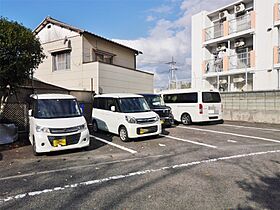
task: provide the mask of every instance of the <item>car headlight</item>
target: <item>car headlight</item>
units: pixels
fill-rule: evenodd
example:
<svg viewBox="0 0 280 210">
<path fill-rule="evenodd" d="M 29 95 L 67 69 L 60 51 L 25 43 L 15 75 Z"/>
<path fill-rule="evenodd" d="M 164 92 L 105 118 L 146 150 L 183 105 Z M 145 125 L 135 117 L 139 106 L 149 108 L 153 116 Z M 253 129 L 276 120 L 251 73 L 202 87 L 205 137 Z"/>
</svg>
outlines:
<svg viewBox="0 0 280 210">
<path fill-rule="evenodd" d="M 87 124 L 85 122 L 85 124 L 78 126 L 79 130 L 86 130 L 87 128 Z"/>
<path fill-rule="evenodd" d="M 133 124 L 137 123 L 136 119 L 134 118 L 135 117 L 125 116 L 126 121 L 129 123 L 133 123 Z"/>
<path fill-rule="evenodd" d="M 49 128 L 44 127 L 40 126 L 36 126 L 36 130 L 37 132 L 41 132 L 50 133 L 50 132 Z"/>
<path fill-rule="evenodd" d="M 156 121 L 159 121 L 160 119 L 159 115 L 156 115 Z"/>
</svg>

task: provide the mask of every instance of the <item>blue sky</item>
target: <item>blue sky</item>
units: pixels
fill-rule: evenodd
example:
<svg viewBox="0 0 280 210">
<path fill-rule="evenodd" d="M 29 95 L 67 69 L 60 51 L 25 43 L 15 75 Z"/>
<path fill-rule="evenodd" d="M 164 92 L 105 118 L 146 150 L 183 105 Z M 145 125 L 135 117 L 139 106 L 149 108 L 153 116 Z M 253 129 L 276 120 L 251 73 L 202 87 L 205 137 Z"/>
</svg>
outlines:
<svg viewBox="0 0 280 210">
<path fill-rule="evenodd" d="M 47 0 L 0 0 L 0 15 L 16 21 L 20 22 L 27 27 L 33 29 L 48 15 L 52 17 L 75 26 L 85 29 L 104 36 L 108 38 L 125 39 L 134 39 L 147 36 L 149 31 L 154 25 L 154 21 L 148 21 L 146 17 L 152 18 L 152 13 L 161 13 L 161 17 L 172 19 L 176 18 L 176 11 L 179 1 L 173 3 L 172 9 L 163 5 L 170 3 L 170 1 L 158 0 Z M 162 11 L 166 11 L 163 15 Z"/>
<path fill-rule="evenodd" d="M 47 15 L 69 24 L 92 32 L 131 47 L 141 51 L 145 54 L 137 57 L 137 68 L 143 70 L 154 72 L 155 76 L 155 88 L 166 88 L 168 83 L 169 71 L 169 66 L 165 64 L 173 57 L 177 63 L 177 79 L 191 81 L 191 16 L 203 10 L 213 10 L 226 5 L 236 0 L 0 0 L 0 15 L 19 22 L 29 28 L 34 29 Z"/>
</svg>

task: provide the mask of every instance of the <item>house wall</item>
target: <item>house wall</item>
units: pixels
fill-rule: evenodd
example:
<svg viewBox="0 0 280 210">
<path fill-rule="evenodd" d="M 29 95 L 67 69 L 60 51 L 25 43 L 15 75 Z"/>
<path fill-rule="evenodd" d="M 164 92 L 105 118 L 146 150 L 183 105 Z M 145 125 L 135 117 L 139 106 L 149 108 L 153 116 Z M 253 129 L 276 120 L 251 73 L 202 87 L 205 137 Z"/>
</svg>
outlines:
<svg viewBox="0 0 280 210">
<path fill-rule="evenodd" d="M 67 29 L 53 25 L 49 29 L 46 25 L 37 35 L 41 41 L 44 52 L 47 57 L 43 61 L 35 72 L 34 77 L 45 82 L 72 90 L 82 90 L 91 91 L 93 85 L 93 89 L 96 93 L 103 92 L 109 93 L 112 92 L 130 92 L 153 93 L 153 74 L 145 73 L 135 70 L 135 55 L 133 51 L 93 36 L 89 35 L 82 35 Z M 69 70 L 63 70 L 53 71 L 53 67 L 52 52 L 64 51 L 62 50 L 71 50 L 71 64 Z M 87 59 L 92 57 L 92 49 L 96 49 L 108 52 L 116 55 L 113 61 L 114 65 L 106 64 L 99 62 L 93 62 Z M 91 85 L 91 80 L 94 83 Z"/>
<path fill-rule="evenodd" d="M 100 38 L 85 34 L 83 36 L 83 47 L 84 51 L 83 56 L 83 60 L 84 62 L 88 62 L 92 61 L 93 48 L 94 49 L 96 49 L 111 53 L 116 55 L 113 59 L 113 64 L 128 68 L 135 68 L 135 56 L 134 52 L 130 50 L 112 43 L 111 43 Z"/>
<path fill-rule="evenodd" d="M 44 43 L 42 45 L 45 55 L 47 56 L 35 72 L 34 76 L 40 80 L 59 86 L 68 88 L 69 89 L 75 89 L 84 90 L 82 89 L 90 90 L 88 84 L 84 85 L 85 81 L 85 72 L 83 72 L 82 55 L 82 46 L 81 35 L 76 35 L 78 36 L 68 37 L 71 42 L 71 62 L 69 70 L 65 70 L 53 71 L 53 64 L 51 52 L 60 50 L 67 49 L 67 44 L 68 43 L 64 44 L 64 40 L 60 40 Z M 94 76 L 88 73 L 87 77 L 93 77 Z M 86 68 L 87 73 L 90 71 Z"/>
<path fill-rule="evenodd" d="M 136 70 L 132 70 L 124 68 L 106 64 L 102 63 L 99 63 L 99 77 L 100 93 L 153 93 L 153 74 L 148 73 L 144 73 Z"/>
</svg>

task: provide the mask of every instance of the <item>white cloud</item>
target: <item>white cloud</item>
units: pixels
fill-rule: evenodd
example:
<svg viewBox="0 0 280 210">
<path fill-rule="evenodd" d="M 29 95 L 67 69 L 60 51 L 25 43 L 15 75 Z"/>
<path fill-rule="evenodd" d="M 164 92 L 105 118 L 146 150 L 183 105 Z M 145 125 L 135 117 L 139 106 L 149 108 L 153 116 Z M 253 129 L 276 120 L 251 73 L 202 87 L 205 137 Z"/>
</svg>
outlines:
<svg viewBox="0 0 280 210">
<path fill-rule="evenodd" d="M 159 13 L 170 13 L 172 10 L 173 9 L 172 6 L 166 5 L 162 5 L 156 8 L 151 9 L 149 10 L 150 12 Z"/>
<path fill-rule="evenodd" d="M 113 40 L 142 51 L 144 55 L 139 55 L 137 59 L 139 69 L 154 71 L 155 75 L 155 87 L 160 88 L 166 88 L 168 83 L 169 67 L 166 63 L 171 61 L 172 55 L 177 63 L 178 70 L 177 75 L 178 79 L 186 79 L 190 80 L 191 74 L 191 16 L 203 10 L 207 10 L 211 11 L 234 1 L 236 0 L 184 0 L 180 5 L 181 14 L 177 19 L 172 21 L 162 18 L 156 21 L 155 26 L 149 31 L 149 35 L 135 40 Z M 151 10 L 154 12 L 168 12 L 172 10 L 171 6 L 162 6 Z"/>
<path fill-rule="evenodd" d="M 150 15 L 146 17 L 146 21 L 149 22 L 154 21 L 156 18 L 154 16 Z"/>
</svg>

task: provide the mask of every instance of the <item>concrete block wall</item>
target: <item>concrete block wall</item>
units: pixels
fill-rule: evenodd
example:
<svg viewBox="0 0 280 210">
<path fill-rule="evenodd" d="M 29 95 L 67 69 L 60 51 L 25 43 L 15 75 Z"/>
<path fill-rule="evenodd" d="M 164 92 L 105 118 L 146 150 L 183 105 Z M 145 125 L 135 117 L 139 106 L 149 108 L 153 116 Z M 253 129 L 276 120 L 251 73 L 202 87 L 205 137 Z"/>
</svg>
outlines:
<svg viewBox="0 0 280 210">
<path fill-rule="evenodd" d="M 254 91 L 250 92 L 237 92 L 221 93 L 224 110 L 224 120 L 243 121 L 254 122 L 271 123 L 280 124 L 280 91 Z"/>
</svg>

